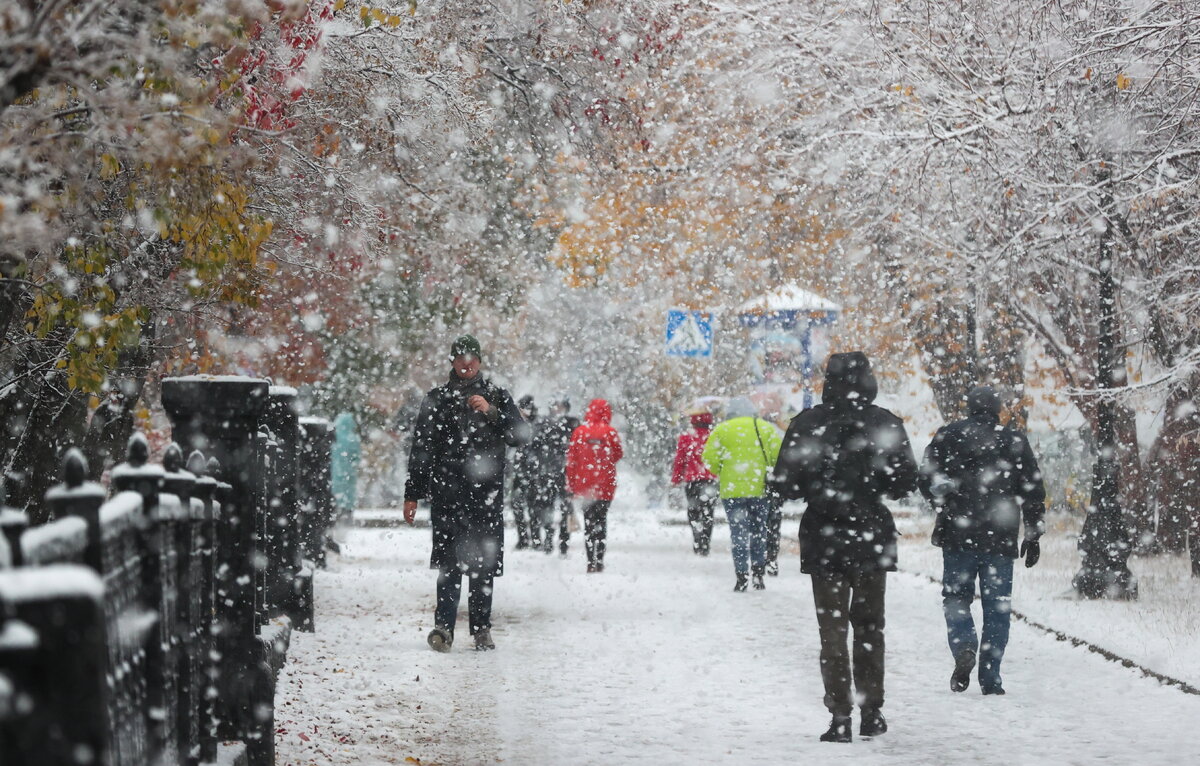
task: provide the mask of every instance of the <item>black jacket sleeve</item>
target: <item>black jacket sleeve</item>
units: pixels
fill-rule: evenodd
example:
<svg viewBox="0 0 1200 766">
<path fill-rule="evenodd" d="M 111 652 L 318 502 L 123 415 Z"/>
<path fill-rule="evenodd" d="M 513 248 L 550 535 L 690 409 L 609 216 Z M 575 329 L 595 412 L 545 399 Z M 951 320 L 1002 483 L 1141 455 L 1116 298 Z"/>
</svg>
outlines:
<svg viewBox="0 0 1200 766">
<path fill-rule="evenodd" d="M 939 507 L 945 503 L 945 496 L 934 495 L 932 489 L 938 475 L 946 476 L 945 463 L 946 432 L 944 427 L 939 429 L 925 450 L 917 481 L 920 493 L 935 507 Z"/>
<path fill-rule="evenodd" d="M 1044 533 L 1045 489 L 1041 470 L 1026 435 L 1017 433 L 1017 455 L 1015 468 L 1016 482 L 1014 488 L 1021 506 L 1026 538 L 1036 539 Z"/>
<path fill-rule="evenodd" d="M 404 495 L 405 501 L 425 499 L 429 497 L 429 487 L 431 470 L 434 462 L 433 449 L 436 427 L 434 420 L 435 406 L 431 395 L 426 395 L 423 400 L 413 426 L 413 437 L 411 443 L 407 470 L 408 472 Z"/>
<path fill-rule="evenodd" d="M 886 468 L 884 472 L 883 483 L 883 491 L 893 499 L 900 499 L 910 494 L 917 489 L 918 469 L 910 441 L 902 421 L 893 414 L 887 412 L 888 420 L 887 427 L 891 431 L 885 438 L 883 449 Z"/>
</svg>

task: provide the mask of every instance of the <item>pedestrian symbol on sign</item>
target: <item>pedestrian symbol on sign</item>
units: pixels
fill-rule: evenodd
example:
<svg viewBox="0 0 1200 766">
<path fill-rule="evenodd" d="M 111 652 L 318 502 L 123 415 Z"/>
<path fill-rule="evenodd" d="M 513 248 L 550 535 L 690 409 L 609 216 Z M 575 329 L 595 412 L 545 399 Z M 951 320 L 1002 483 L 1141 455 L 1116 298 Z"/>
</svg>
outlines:
<svg viewBox="0 0 1200 766">
<path fill-rule="evenodd" d="M 711 313 L 695 311 L 670 310 L 667 316 L 666 341 L 665 349 L 668 356 L 694 357 L 708 357 L 712 356 L 713 340 L 713 329 Z"/>
</svg>

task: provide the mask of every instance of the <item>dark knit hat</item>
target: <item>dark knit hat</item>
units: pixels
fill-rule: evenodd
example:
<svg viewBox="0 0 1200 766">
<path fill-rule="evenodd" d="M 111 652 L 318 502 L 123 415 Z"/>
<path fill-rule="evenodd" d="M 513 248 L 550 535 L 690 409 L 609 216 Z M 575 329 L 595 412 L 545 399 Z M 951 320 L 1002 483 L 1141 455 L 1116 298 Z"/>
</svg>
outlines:
<svg viewBox="0 0 1200 766">
<path fill-rule="evenodd" d="M 470 355 L 482 360 L 481 349 L 479 341 L 473 336 L 469 334 L 464 334 L 456 339 L 452 344 L 449 355 L 451 360 L 458 356 Z"/>
</svg>

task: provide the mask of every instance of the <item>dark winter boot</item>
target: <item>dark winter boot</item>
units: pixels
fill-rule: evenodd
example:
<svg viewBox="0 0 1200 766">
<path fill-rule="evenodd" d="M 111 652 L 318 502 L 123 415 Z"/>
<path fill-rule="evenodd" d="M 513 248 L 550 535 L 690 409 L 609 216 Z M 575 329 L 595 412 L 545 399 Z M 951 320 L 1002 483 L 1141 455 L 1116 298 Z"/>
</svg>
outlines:
<svg viewBox="0 0 1200 766">
<path fill-rule="evenodd" d="M 974 649 L 969 647 L 961 650 L 955 658 L 955 667 L 951 677 L 950 686 L 953 692 L 964 692 L 969 686 L 972 671 L 975 665 L 976 653 Z"/>
<path fill-rule="evenodd" d="M 746 592 L 748 585 L 748 573 L 736 573 L 736 580 L 734 588 L 734 592 Z"/>
<path fill-rule="evenodd" d="M 754 590 L 765 590 L 764 575 L 764 567 L 760 566 L 752 567 L 752 581 Z"/>
<path fill-rule="evenodd" d="M 490 635 L 490 629 L 485 629 L 480 630 L 474 635 L 475 649 L 478 651 L 485 651 L 494 650 L 496 647 Z"/>
<path fill-rule="evenodd" d="M 851 726 L 852 722 L 850 716 L 834 716 L 827 731 L 819 737 L 821 742 L 848 743 L 852 742 L 852 737 Z"/>
<path fill-rule="evenodd" d="M 993 684 L 981 686 L 981 693 L 984 695 L 1005 695 L 1006 693 L 1002 685 L 998 682 Z"/>
<path fill-rule="evenodd" d="M 860 736 L 865 737 L 872 737 L 880 735 L 887 731 L 887 724 L 885 719 L 878 708 L 865 708 L 861 710 L 860 732 Z"/>
<path fill-rule="evenodd" d="M 779 572 L 779 568 L 777 560 L 772 560 L 767 563 L 766 568 L 766 574 L 769 576 L 778 576 Z"/>
<path fill-rule="evenodd" d="M 438 625 L 428 634 L 427 641 L 429 646 L 435 651 L 445 653 L 450 651 L 453 643 L 453 630 Z"/>
</svg>

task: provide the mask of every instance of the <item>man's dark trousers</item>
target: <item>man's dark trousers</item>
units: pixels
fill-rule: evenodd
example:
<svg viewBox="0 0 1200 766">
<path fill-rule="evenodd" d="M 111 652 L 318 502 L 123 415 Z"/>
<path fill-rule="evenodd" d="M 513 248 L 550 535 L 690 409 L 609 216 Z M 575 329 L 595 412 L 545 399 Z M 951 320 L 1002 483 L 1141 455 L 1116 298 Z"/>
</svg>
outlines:
<svg viewBox="0 0 1200 766">
<path fill-rule="evenodd" d="M 589 565 L 602 568 L 606 549 L 607 515 L 611 502 L 607 500 L 590 500 L 585 504 L 583 509 L 587 556 Z"/>
<path fill-rule="evenodd" d="M 469 580 L 469 623 L 471 636 L 490 627 L 493 586 L 494 579 L 491 575 L 481 576 L 466 574 Z M 460 601 L 462 578 L 465 573 L 440 571 L 437 583 L 437 603 L 435 613 L 435 625 L 446 628 L 453 632 L 456 623 L 458 606 Z"/>
<path fill-rule="evenodd" d="M 876 709 L 882 707 L 884 692 L 884 612 L 886 573 L 879 571 L 863 572 L 852 570 L 846 573 L 815 574 L 811 577 L 821 642 L 820 663 L 825 692 L 824 703 L 833 716 L 849 716 L 853 710 L 854 697 L 851 682 L 861 698 L 861 708 Z M 853 664 L 847 648 L 848 631 L 853 627 Z"/>
<path fill-rule="evenodd" d="M 963 649 L 970 649 L 978 654 L 979 662 L 978 674 L 981 688 L 987 689 L 1001 686 L 1000 667 L 1009 637 L 1013 575 L 1013 559 L 1003 554 L 943 549 L 943 603 L 949 644 L 953 656 L 957 657 Z M 977 635 L 971 611 L 977 579 L 979 583 L 982 604 L 983 624 L 981 640 Z"/>
</svg>

